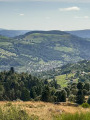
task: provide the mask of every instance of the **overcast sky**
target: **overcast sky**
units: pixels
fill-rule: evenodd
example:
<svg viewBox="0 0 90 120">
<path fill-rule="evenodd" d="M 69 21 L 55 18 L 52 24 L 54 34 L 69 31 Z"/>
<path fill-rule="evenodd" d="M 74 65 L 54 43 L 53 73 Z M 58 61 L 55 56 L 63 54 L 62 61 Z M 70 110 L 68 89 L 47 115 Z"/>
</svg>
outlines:
<svg viewBox="0 0 90 120">
<path fill-rule="evenodd" d="M 22 30 L 77 30 L 86 29 L 90 29 L 90 0 L 0 0 L 0 28 Z"/>
</svg>

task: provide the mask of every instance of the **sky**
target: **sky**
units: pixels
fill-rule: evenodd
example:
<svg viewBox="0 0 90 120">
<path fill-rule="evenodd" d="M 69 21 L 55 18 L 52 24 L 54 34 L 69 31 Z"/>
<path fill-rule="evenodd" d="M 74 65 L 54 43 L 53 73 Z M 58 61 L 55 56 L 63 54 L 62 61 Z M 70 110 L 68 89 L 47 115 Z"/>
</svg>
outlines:
<svg viewBox="0 0 90 120">
<path fill-rule="evenodd" d="M 18 30 L 64 30 L 62 31 L 71 30 L 75 30 L 90 29 L 90 0 L 0 0 L 0 28 Z"/>
</svg>

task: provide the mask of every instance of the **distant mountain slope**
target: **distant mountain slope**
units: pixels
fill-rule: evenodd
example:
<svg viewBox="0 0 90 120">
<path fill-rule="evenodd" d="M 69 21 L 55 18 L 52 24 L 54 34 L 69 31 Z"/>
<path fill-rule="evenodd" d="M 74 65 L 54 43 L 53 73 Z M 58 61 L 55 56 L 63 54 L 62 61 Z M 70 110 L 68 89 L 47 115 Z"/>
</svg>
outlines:
<svg viewBox="0 0 90 120">
<path fill-rule="evenodd" d="M 6 29 L 0 28 L 0 32 L 1 30 L 5 30 Z"/>
<path fill-rule="evenodd" d="M 27 71 L 31 72 L 39 71 L 37 72 L 48 70 L 53 68 L 58 67 L 64 64 L 68 63 L 75 62 L 85 59 L 90 59 L 90 53 L 89 55 L 90 47 L 90 41 L 87 41 L 87 40 L 70 34 L 62 31 L 32 31 L 34 32 L 29 32 L 24 35 L 18 37 L 14 39 L 0 36 L 0 69 L 6 69 L 12 66 L 16 67 L 17 70 L 21 72 L 22 71 Z"/>
<path fill-rule="evenodd" d="M 78 30 L 74 31 L 65 31 L 68 33 L 75 35 L 79 37 L 86 38 L 90 38 L 90 30 Z"/>
<path fill-rule="evenodd" d="M 13 37 L 17 36 L 22 35 L 29 31 L 30 30 L 8 30 L 0 29 L 0 35 L 8 37 Z"/>
</svg>

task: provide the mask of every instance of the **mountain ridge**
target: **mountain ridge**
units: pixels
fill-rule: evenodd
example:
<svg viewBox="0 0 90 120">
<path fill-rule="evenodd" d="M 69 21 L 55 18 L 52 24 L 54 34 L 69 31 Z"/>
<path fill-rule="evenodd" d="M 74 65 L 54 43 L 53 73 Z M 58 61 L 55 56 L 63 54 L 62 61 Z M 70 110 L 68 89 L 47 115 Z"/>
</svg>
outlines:
<svg viewBox="0 0 90 120">
<path fill-rule="evenodd" d="M 90 47 L 90 41 L 87 41 L 86 39 L 78 37 L 62 31 L 57 31 L 53 30 L 55 31 L 37 31 L 29 32 L 23 35 L 21 35 L 15 38 L 1 37 L 0 38 L 0 51 L 1 49 L 0 56 L 0 65 L 1 65 L 0 69 L 10 68 L 10 66 L 16 67 L 16 71 L 17 70 L 21 72 L 23 71 L 34 72 L 38 71 L 38 72 L 42 71 L 46 71 L 46 70 L 55 68 L 67 63 L 74 62 L 75 62 L 86 59 L 90 59 L 90 53 L 89 55 Z"/>
</svg>

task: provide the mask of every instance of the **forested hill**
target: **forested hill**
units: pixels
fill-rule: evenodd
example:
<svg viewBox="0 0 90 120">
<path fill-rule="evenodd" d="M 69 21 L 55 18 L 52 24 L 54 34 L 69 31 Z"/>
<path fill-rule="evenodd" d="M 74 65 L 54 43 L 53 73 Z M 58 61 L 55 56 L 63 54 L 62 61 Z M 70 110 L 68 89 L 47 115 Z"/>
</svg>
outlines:
<svg viewBox="0 0 90 120">
<path fill-rule="evenodd" d="M 34 33 L 41 34 L 54 34 L 58 35 L 69 34 L 67 32 L 55 30 L 50 30 L 52 31 L 32 31 L 28 32 L 24 35 L 17 36 L 18 39 L 19 37 L 22 38 L 31 34 L 36 34 Z"/>
<path fill-rule="evenodd" d="M 90 47 L 90 41 L 87 40 L 70 34 L 62 31 L 57 31 L 53 30 L 55 31 L 37 31 L 29 32 L 21 36 L 19 36 L 15 38 L 11 38 L 0 36 L 0 70 L 3 70 L 8 69 L 12 66 L 15 67 L 16 70 L 20 72 L 24 71 L 33 72 L 37 72 L 46 71 L 50 69 L 58 67 L 65 64 L 75 62 L 86 59 L 89 60 L 90 60 L 90 53 L 89 55 Z"/>
</svg>

